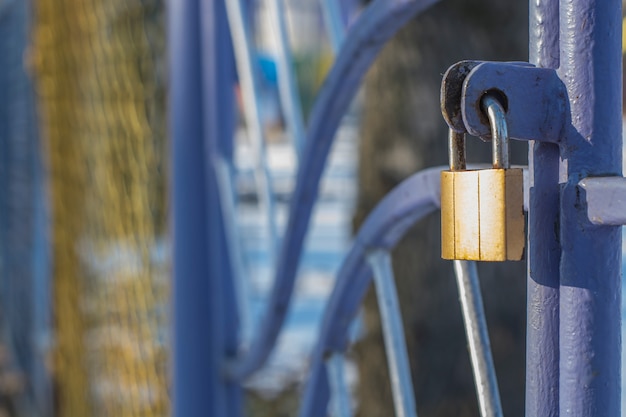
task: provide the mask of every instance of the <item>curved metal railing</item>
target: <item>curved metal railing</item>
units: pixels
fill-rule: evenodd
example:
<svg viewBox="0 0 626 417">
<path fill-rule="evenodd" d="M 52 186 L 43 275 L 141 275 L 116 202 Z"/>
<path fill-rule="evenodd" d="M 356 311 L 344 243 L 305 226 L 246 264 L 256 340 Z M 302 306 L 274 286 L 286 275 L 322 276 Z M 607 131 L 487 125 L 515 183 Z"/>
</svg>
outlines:
<svg viewBox="0 0 626 417">
<path fill-rule="evenodd" d="M 336 15 L 342 11 L 327 1 L 323 5 L 333 44 L 339 50 L 335 61 L 315 102 L 304 142 L 301 145 L 301 112 L 295 87 L 295 77 L 290 62 L 284 12 L 277 0 L 273 0 L 271 10 L 279 46 L 279 75 L 286 78 L 279 86 L 283 106 L 290 107 L 285 113 L 299 162 L 295 188 L 291 198 L 285 236 L 281 239 L 270 233 L 272 243 L 282 241 L 275 261 L 274 280 L 268 304 L 254 334 L 246 346 L 226 361 L 222 370 L 230 385 L 239 385 L 262 367 L 272 351 L 283 326 L 293 291 L 304 241 L 323 170 L 339 124 L 355 95 L 363 77 L 386 42 L 412 18 L 437 0 L 374 0 L 348 28 L 340 26 L 348 19 Z M 332 395 L 332 411 L 339 416 L 351 415 L 348 390 L 343 371 L 348 331 L 373 276 L 379 301 L 395 407 L 397 416 L 416 416 L 416 408 L 389 252 L 412 225 L 439 207 L 439 167 L 416 173 L 389 193 L 370 215 L 358 233 L 342 265 L 326 308 L 320 332 L 312 356 L 309 376 L 300 409 L 301 417 L 325 415 Z M 257 177 L 270 231 L 275 230 L 271 181 L 265 156 L 253 59 L 253 49 L 245 23 L 245 4 L 240 0 L 225 0 L 243 96 L 244 109 L 257 151 Z M 457 262 L 456 269 L 482 416 L 502 416 L 475 267 L 473 263 Z M 215 151 L 210 158 L 216 179 L 223 221 L 230 223 L 222 227 L 231 264 L 239 263 L 234 225 L 230 162 L 227 155 Z M 230 264 L 230 276 L 241 277 L 243 273 Z M 192 410 L 184 404 L 174 410 Z"/>
<path fill-rule="evenodd" d="M 358 89 L 360 81 L 383 46 L 408 20 L 437 0 L 412 0 L 406 1 L 376 0 L 361 14 L 350 30 L 313 108 L 302 159 L 299 163 L 295 188 L 290 205 L 287 227 L 277 262 L 274 282 L 267 308 L 251 344 L 245 354 L 229 364 L 226 371 L 230 378 L 240 380 L 246 378 L 260 368 L 271 352 L 285 319 L 294 284 L 303 241 L 307 230 L 313 206 L 317 197 L 320 178 L 337 129 L 341 120 Z"/>
</svg>

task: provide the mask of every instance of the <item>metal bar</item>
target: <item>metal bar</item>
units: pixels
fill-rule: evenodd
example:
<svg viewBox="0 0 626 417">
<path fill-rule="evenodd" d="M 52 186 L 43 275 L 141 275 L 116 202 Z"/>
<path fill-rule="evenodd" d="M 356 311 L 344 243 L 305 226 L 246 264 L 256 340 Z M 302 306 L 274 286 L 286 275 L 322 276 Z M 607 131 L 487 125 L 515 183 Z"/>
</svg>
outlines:
<svg viewBox="0 0 626 417">
<path fill-rule="evenodd" d="M 344 368 L 345 366 L 345 359 L 343 354 L 336 352 L 335 351 L 326 362 L 327 369 L 332 395 L 332 407 L 333 411 L 332 415 L 335 417 L 348 417 L 352 416 L 350 398 L 350 393 L 346 383 Z"/>
<path fill-rule="evenodd" d="M 278 53 L 276 57 L 277 63 L 278 83 L 281 102 L 281 107 L 285 116 L 293 144 L 299 159 L 301 159 L 304 145 L 305 133 L 301 102 L 297 86 L 296 77 L 293 65 L 293 58 L 291 52 L 288 36 L 285 12 L 286 8 L 281 0 L 269 0 L 270 13 L 272 18 L 272 26 Z"/>
<path fill-rule="evenodd" d="M 290 204 L 287 228 L 278 259 L 275 278 L 269 302 L 249 350 L 241 357 L 227 366 L 226 373 L 230 379 L 244 379 L 260 368 L 271 352 L 284 321 L 293 289 L 304 238 L 317 194 L 322 171 L 340 121 L 358 89 L 360 81 L 383 46 L 402 26 L 437 0 L 411 0 L 400 2 L 393 0 L 375 0 L 359 17 L 334 64 L 315 103 L 305 144 L 304 159 L 299 163 L 295 189 Z"/>
<path fill-rule="evenodd" d="M 526 394 L 525 409 L 527 417 L 558 417 L 559 401 L 559 267 L 561 250 L 558 236 L 559 220 L 559 148 L 556 144 L 532 140 L 529 145 L 529 181 L 527 266 L 527 334 L 526 357 Z M 555 69 L 559 67 L 559 0 L 531 0 L 530 4 L 529 23 L 529 48 L 530 62 L 539 67 Z"/>
<path fill-rule="evenodd" d="M 579 182 L 579 186 L 584 192 L 584 197 L 587 207 L 587 217 L 595 225 L 626 225 L 626 178 L 622 177 L 596 177 L 594 178 L 585 178 Z"/>
<path fill-rule="evenodd" d="M 225 235 L 225 241 L 229 256 L 229 260 L 232 270 L 231 275 L 233 280 L 237 311 L 239 317 L 240 339 L 246 342 L 250 340 L 252 336 L 252 322 L 249 301 L 248 303 L 250 293 L 247 275 L 244 265 L 243 252 L 241 248 L 241 237 L 238 232 L 236 217 L 236 205 L 234 192 L 235 188 L 232 179 L 232 167 L 222 158 L 216 158 L 214 163 L 217 181 L 219 200 L 223 217 L 223 224 Z"/>
<path fill-rule="evenodd" d="M 258 83 L 255 72 L 254 52 L 247 28 L 242 0 L 225 0 L 229 24 L 235 53 L 237 70 L 239 76 L 243 100 L 243 109 L 250 140 L 255 153 L 255 177 L 260 205 L 265 216 L 270 245 L 268 245 L 269 256 L 274 266 L 276 260 L 276 255 L 278 240 L 271 176 L 269 169 L 263 125 L 260 110 L 260 104 Z"/>
<path fill-rule="evenodd" d="M 341 8 L 338 0 L 321 0 L 323 15 L 330 41 L 332 50 L 337 54 L 341 47 L 344 41 L 346 28 L 343 21 Z"/>
<path fill-rule="evenodd" d="M 561 51 L 559 74 L 566 86 L 569 100 L 570 122 L 565 129 L 561 145 L 561 159 L 566 162 L 561 180 L 560 223 L 561 258 L 560 265 L 560 359 L 559 404 L 561 416 L 620 416 L 621 335 L 620 331 L 621 305 L 621 228 L 616 226 L 597 226 L 590 222 L 580 195 L 579 181 L 588 176 L 621 176 L 622 162 L 622 111 L 621 0 L 562 0 L 560 4 Z"/>
<path fill-rule="evenodd" d="M 202 84 L 201 49 L 199 18 L 199 4 L 197 0 L 172 2 L 169 14 L 171 92 L 170 96 L 172 151 L 172 188 L 171 197 L 173 232 L 173 372 L 173 416 L 198 416 L 206 412 L 212 415 L 222 415 L 224 410 L 218 365 L 220 357 L 214 338 L 219 338 L 219 308 L 207 300 L 207 295 L 219 291 L 216 280 L 206 279 L 210 276 L 209 265 L 204 254 L 209 253 L 208 230 L 203 133 L 202 95 L 198 86 Z"/>
<path fill-rule="evenodd" d="M 220 309 L 218 316 L 221 322 L 217 324 L 219 334 L 211 340 L 219 349 L 220 368 L 218 377 L 221 384 L 225 416 L 236 417 L 242 415 L 242 390 L 241 385 L 225 379 L 222 372 L 225 361 L 237 354 L 240 344 L 239 329 L 242 318 L 240 314 L 235 269 L 231 262 L 236 254 L 229 252 L 237 249 L 229 244 L 229 235 L 226 225 L 232 212 L 231 208 L 215 202 L 228 203 L 220 193 L 219 161 L 232 166 L 235 119 L 235 104 L 233 88 L 236 74 L 235 70 L 233 45 L 228 25 L 224 0 L 201 0 L 200 19 L 202 38 L 203 112 L 203 121 L 206 191 L 208 205 L 210 261 L 210 274 L 208 279 L 218 281 L 215 287 L 215 292 L 210 294 L 210 302 Z"/>
<path fill-rule="evenodd" d="M 385 250 L 376 250 L 367 255 L 367 259 L 372 269 L 381 321 L 391 382 L 392 395 L 394 401 L 395 413 L 396 417 L 417 417 L 413 386 L 410 372 L 411 368 L 409 362 L 400 309 L 389 252 Z"/>
<path fill-rule="evenodd" d="M 490 348 L 490 344 L 477 270 L 475 262 L 454 260 L 454 266 L 462 309 L 464 322 L 480 410 L 482 417 L 503 417 L 496 375 Z"/>
<path fill-rule="evenodd" d="M 237 323 L 224 299 L 229 299 L 227 255 L 223 254 L 223 232 L 219 204 L 214 204 L 217 194 L 215 173 L 210 163 L 224 136 L 232 135 L 232 108 L 232 76 L 227 67 L 230 46 L 223 1 L 182 0 L 172 3 L 168 14 L 170 54 L 170 110 L 172 189 L 170 194 L 172 211 L 173 243 L 173 415 L 183 417 L 207 415 L 240 415 L 240 389 L 224 380 L 221 372 L 223 359 L 236 336 Z"/>
</svg>

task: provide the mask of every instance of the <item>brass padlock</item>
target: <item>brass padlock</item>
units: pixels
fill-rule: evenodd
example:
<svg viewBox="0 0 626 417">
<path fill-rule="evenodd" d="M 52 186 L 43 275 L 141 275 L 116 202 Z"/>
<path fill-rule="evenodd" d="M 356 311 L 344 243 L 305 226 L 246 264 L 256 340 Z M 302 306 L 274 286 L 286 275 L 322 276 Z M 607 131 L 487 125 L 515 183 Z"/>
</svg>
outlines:
<svg viewBox="0 0 626 417">
<path fill-rule="evenodd" d="M 488 95 L 482 99 L 483 108 L 487 112 L 492 131 L 493 168 L 482 170 L 466 170 L 465 157 L 465 135 L 451 130 L 449 136 L 450 170 L 441 172 L 442 258 L 447 259 L 490 261 L 521 260 L 523 255 L 525 242 L 523 206 L 523 169 L 509 167 L 508 135 L 504 109 L 495 97 Z"/>
</svg>

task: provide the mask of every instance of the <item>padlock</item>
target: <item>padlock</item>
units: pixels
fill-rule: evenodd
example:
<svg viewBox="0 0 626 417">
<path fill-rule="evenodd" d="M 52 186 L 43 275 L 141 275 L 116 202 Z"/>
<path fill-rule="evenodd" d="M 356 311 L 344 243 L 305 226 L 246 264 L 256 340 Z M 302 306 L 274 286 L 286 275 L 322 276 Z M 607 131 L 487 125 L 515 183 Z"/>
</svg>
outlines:
<svg viewBox="0 0 626 417">
<path fill-rule="evenodd" d="M 504 109 L 498 100 L 489 94 L 482 99 L 483 110 L 487 113 L 491 128 L 492 138 L 493 168 L 481 170 L 466 170 L 465 157 L 465 135 L 450 129 L 449 144 L 450 170 L 441 172 L 442 258 L 447 259 L 490 261 L 521 260 L 523 255 L 525 243 L 523 204 L 523 169 L 509 167 L 508 134 Z"/>
</svg>

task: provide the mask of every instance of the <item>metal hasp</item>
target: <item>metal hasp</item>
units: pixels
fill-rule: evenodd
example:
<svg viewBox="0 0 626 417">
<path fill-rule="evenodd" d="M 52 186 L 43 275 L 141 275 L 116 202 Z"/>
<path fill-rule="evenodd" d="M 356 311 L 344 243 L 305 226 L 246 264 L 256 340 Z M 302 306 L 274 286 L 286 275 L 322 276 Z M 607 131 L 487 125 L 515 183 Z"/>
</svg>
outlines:
<svg viewBox="0 0 626 417">
<path fill-rule="evenodd" d="M 621 177 L 622 150 L 621 25 L 621 0 L 532 0 L 530 11 L 530 49 L 533 65 L 511 63 L 484 63 L 475 65 L 464 79 L 460 91 L 462 126 L 454 123 L 450 128 L 484 136 L 489 128 L 478 104 L 485 92 L 493 91 L 505 97 L 510 138 L 531 141 L 529 223 L 527 395 L 527 416 L 620 416 L 620 361 L 621 245 L 620 220 L 607 205 L 615 202 L 607 194 L 597 197 L 600 187 L 612 187 L 605 178 L 597 184 L 595 177 Z"/>
<path fill-rule="evenodd" d="M 211 162 L 217 158 L 229 158 L 232 154 L 232 131 L 234 124 L 234 108 L 233 85 L 234 73 L 231 43 L 223 0 L 214 1 L 182 0 L 170 3 L 168 18 L 170 85 L 169 103 L 170 113 L 172 189 L 170 195 L 173 238 L 173 353 L 173 396 L 172 415 L 176 417 L 219 416 L 241 416 L 241 387 L 224 379 L 222 371 L 223 361 L 236 350 L 238 321 L 224 231 L 223 218 L 220 208 L 215 169 Z"/>
<path fill-rule="evenodd" d="M 481 106 L 488 115 L 491 130 L 493 154 L 493 165 L 491 169 L 473 170 L 465 170 L 464 135 L 450 128 L 450 170 L 441 171 L 441 204 L 442 258 L 449 259 L 492 261 L 520 260 L 523 255 L 525 240 L 523 206 L 523 172 L 521 168 L 511 169 L 509 165 L 508 136 L 506 119 L 504 109 L 498 99 L 491 95 L 485 95 L 481 101 Z"/>
</svg>

